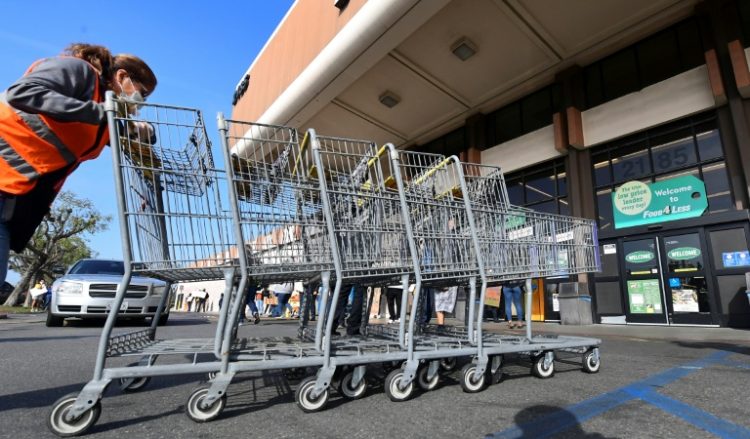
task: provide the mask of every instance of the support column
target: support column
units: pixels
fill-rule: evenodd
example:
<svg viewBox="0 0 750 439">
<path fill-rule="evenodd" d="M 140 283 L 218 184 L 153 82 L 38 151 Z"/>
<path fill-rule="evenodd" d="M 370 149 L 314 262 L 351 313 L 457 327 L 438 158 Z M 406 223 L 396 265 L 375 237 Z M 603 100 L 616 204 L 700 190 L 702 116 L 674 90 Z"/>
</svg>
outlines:
<svg viewBox="0 0 750 439">
<path fill-rule="evenodd" d="M 743 98 L 743 93 L 750 98 L 750 73 L 745 56 L 741 35 L 741 27 L 738 17 L 737 4 L 735 0 L 708 0 L 696 6 L 696 13 L 700 26 L 712 88 L 717 102 L 717 119 L 724 147 L 727 170 L 735 199 L 735 208 L 746 209 L 750 206 L 748 194 L 750 190 L 749 182 L 750 170 L 750 102 Z M 717 85 L 720 80 L 721 88 Z"/>
</svg>

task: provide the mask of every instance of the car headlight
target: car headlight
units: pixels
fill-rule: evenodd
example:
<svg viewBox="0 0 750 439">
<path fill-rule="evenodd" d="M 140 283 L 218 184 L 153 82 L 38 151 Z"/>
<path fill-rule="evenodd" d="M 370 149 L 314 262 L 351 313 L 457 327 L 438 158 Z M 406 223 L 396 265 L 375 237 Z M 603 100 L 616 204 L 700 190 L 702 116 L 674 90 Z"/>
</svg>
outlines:
<svg viewBox="0 0 750 439">
<path fill-rule="evenodd" d="M 53 291 L 55 294 L 68 295 L 78 295 L 82 294 L 83 286 L 81 283 L 66 281 L 64 281 L 59 283 Z"/>
<path fill-rule="evenodd" d="M 159 286 L 157 287 L 153 287 L 152 291 L 152 295 L 155 296 L 161 296 L 165 292 L 166 288 L 165 286 Z"/>
</svg>

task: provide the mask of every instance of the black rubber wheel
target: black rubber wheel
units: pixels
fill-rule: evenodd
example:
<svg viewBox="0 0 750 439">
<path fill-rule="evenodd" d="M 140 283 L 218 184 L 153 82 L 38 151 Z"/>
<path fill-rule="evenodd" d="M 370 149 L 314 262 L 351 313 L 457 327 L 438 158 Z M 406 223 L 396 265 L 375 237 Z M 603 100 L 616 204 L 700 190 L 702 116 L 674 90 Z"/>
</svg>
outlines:
<svg viewBox="0 0 750 439">
<path fill-rule="evenodd" d="M 461 379 L 460 383 L 464 392 L 469 393 L 476 393 L 484 390 L 487 384 L 486 373 L 481 375 L 480 379 L 474 379 L 474 372 L 476 369 L 476 364 L 472 363 L 468 363 L 461 369 Z"/>
<path fill-rule="evenodd" d="M 329 391 L 327 388 L 316 398 L 312 398 L 312 392 L 315 386 L 316 380 L 316 376 L 314 375 L 306 378 L 301 381 L 295 393 L 295 398 L 297 406 L 306 413 L 310 413 L 319 411 L 323 409 L 327 403 L 329 398 Z"/>
<path fill-rule="evenodd" d="M 64 323 L 64 317 L 57 316 L 53 315 L 49 309 L 48 309 L 47 313 L 46 322 L 46 326 L 49 327 L 62 327 Z"/>
<path fill-rule="evenodd" d="M 69 437 L 81 435 L 87 432 L 97 421 L 101 413 L 101 405 L 98 400 L 93 406 L 82 414 L 78 419 L 71 421 L 65 421 L 65 415 L 75 402 L 78 395 L 77 393 L 72 393 L 62 397 L 55 402 L 47 418 L 47 425 L 51 432 L 60 437 Z"/>
<path fill-rule="evenodd" d="M 438 386 L 440 377 L 437 372 L 432 379 L 428 381 L 428 374 L 429 366 L 425 365 L 418 370 L 417 377 L 417 382 L 420 388 L 425 391 L 429 391 L 434 389 Z"/>
<path fill-rule="evenodd" d="M 125 392 L 136 392 L 140 390 L 146 386 L 150 381 L 151 377 L 137 377 L 135 378 L 119 378 L 120 388 Z"/>
<path fill-rule="evenodd" d="M 386 395 L 388 396 L 391 401 L 398 402 L 406 401 L 412 397 L 414 392 L 414 383 L 413 381 L 406 386 L 402 388 L 401 383 L 403 376 L 403 370 L 399 368 L 392 371 L 386 377 L 384 385 Z"/>
<path fill-rule="evenodd" d="M 545 368 L 544 363 L 545 355 L 540 355 L 532 359 L 533 362 L 531 370 L 533 376 L 543 379 L 551 378 L 554 374 L 554 361 L 551 362 L 549 366 Z"/>
<path fill-rule="evenodd" d="M 339 383 L 339 393 L 346 398 L 352 400 L 360 399 L 364 396 L 367 390 L 367 382 L 364 377 L 356 387 L 352 387 L 353 371 L 348 371 L 342 378 Z"/>
<path fill-rule="evenodd" d="M 457 357 L 451 357 L 449 358 L 445 358 L 441 360 L 440 361 L 440 366 L 443 371 L 447 372 L 451 372 L 455 370 L 458 364 Z"/>
<path fill-rule="evenodd" d="M 587 373 L 592 373 L 590 374 L 596 373 L 600 370 L 601 362 L 600 358 L 595 357 L 593 350 L 589 350 L 583 354 L 582 363 L 582 370 Z"/>
<path fill-rule="evenodd" d="M 208 385 L 203 387 L 200 387 L 193 391 L 189 397 L 186 404 L 186 413 L 189 418 L 195 422 L 202 423 L 211 421 L 217 418 L 223 410 L 226 404 L 226 395 L 223 395 L 210 406 L 208 407 L 202 407 L 201 403 L 208 393 L 209 389 Z"/>
</svg>

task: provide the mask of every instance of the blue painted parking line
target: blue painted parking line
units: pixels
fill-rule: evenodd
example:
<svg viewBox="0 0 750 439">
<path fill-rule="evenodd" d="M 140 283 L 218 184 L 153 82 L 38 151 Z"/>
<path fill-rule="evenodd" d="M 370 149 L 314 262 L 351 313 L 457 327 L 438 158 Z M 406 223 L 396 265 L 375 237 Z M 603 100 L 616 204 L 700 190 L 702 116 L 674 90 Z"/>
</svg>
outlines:
<svg viewBox="0 0 750 439">
<path fill-rule="evenodd" d="M 732 352 L 719 351 L 698 360 L 668 369 L 642 380 L 543 416 L 532 421 L 486 436 L 486 438 L 516 438 L 527 437 L 546 438 L 562 432 L 634 399 L 639 399 L 677 416 L 698 427 L 722 437 L 743 438 L 750 438 L 750 430 L 717 417 L 709 413 L 659 394 L 653 390 L 665 386 L 706 367 L 718 364 L 736 364 L 747 366 L 747 364 L 726 359 Z"/>
<path fill-rule="evenodd" d="M 647 388 L 632 387 L 627 389 L 626 391 L 639 399 L 652 405 L 668 413 L 678 417 L 695 426 L 711 433 L 721 438 L 729 439 L 750 438 L 750 430 L 741 426 L 715 416 L 707 412 L 656 392 Z"/>
</svg>

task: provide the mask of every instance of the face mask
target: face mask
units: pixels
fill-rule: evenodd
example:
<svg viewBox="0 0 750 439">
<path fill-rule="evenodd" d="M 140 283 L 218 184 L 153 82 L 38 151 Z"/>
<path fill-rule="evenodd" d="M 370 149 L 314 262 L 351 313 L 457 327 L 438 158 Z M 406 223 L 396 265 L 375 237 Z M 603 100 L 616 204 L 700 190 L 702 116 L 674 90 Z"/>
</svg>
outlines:
<svg viewBox="0 0 750 439">
<path fill-rule="evenodd" d="M 120 85 L 121 91 L 118 96 L 123 99 L 141 103 L 146 101 L 145 100 L 142 95 L 134 85 L 133 87 L 135 91 L 129 94 L 124 91 L 123 83 Z M 132 86 L 133 84 L 132 80 L 129 77 L 125 79 L 130 81 Z"/>
<path fill-rule="evenodd" d="M 123 84 L 120 85 L 121 91 L 119 94 L 119 98 L 129 101 L 139 103 L 145 102 L 145 100 L 140 92 L 133 86 L 135 91 L 129 94 L 125 93 L 124 89 Z M 140 105 L 136 104 L 130 104 L 130 102 L 127 106 L 127 110 L 128 114 L 132 115 L 136 115 Z M 127 80 L 129 80 L 132 86 L 132 81 L 128 76 Z"/>
</svg>

